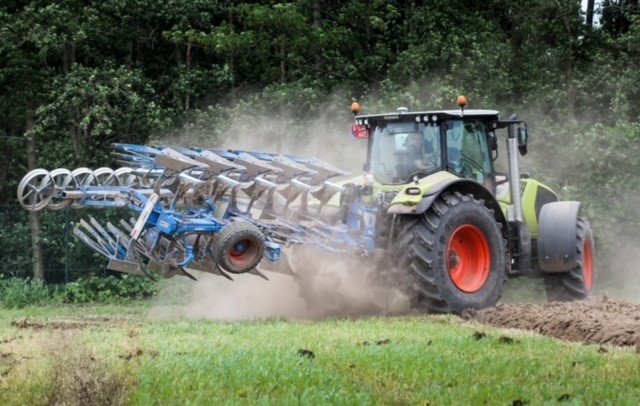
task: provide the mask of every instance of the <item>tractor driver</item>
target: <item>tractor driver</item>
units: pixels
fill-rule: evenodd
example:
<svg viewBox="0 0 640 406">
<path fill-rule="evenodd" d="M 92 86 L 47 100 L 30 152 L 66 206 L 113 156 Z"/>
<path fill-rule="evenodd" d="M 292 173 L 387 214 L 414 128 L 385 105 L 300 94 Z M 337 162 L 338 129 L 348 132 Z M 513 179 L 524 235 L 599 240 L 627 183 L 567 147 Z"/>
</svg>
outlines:
<svg viewBox="0 0 640 406">
<path fill-rule="evenodd" d="M 428 154 L 425 154 L 424 139 L 421 133 L 414 133 L 410 135 L 410 143 L 407 148 L 408 162 L 414 164 L 417 170 L 425 170 L 432 169 L 434 165 L 430 160 L 425 159 Z"/>
</svg>

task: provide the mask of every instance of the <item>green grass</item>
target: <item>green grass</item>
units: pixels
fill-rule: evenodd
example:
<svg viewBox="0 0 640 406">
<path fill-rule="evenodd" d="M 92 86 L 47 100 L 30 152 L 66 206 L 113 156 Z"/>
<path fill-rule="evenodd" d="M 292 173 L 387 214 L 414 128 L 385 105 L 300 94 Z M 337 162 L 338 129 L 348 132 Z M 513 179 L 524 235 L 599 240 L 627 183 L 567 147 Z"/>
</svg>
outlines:
<svg viewBox="0 0 640 406">
<path fill-rule="evenodd" d="M 640 399 L 640 355 L 630 348 L 599 347 L 568 343 L 513 330 L 505 331 L 468 323 L 452 316 L 376 318 L 354 320 L 296 321 L 275 320 L 238 322 L 186 321 L 147 321 L 145 306 L 62 307 L 33 308 L 0 312 L 0 404 L 117 404 L 150 405 L 275 404 L 279 405 L 366 404 L 485 404 L 494 405 L 529 404 L 595 404 L 636 405 Z M 302 349 L 313 352 L 314 358 L 302 356 L 297 352 Z M 26 315 L 31 327 L 20 326 Z M 64 329 L 66 321 L 75 327 Z M 479 340 L 477 332 L 486 334 Z"/>
</svg>

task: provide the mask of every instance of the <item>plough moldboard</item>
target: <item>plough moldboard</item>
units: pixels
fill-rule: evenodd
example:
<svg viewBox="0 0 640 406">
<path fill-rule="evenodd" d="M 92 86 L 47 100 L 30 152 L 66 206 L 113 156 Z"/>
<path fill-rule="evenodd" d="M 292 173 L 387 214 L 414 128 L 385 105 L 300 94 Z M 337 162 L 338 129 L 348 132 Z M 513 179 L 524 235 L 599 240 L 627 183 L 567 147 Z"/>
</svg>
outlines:
<svg viewBox="0 0 640 406">
<path fill-rule="evenodd" d="M 373 250 L 373 232 L 366 232 L 365 215 L 376 210 L 343 197 L 360 195 L 348 189 L 352 187 L 332 183 L 331 178 L 349 174 L 318 159 L 306 159 L 294 156 L 244 151 L 173 147 L 154 147 L 126 144 L 113 144 L 113 154 L 120 168 L 78 169 L 32 170 L 20 182 L 17 193 L 20 204 L 29 211 L 90 208 L 127 207 L 132 213 L 133 217 L 102 226 L 92 217 L 79 223 L 74 230 L 75 235 L 89 247 L 109 259 L 108 269 L 131 274 L 168 277 L 182 275 L 193 278 L 188 269 L 203 271 L 231 278 L 229 274 L 252 273 L 265 277 L 258 269 L 260 261 L 272 262 L 281 259 L 283 245 L 306 244 L 330 251 L 369 252 Z"/>
</svg>

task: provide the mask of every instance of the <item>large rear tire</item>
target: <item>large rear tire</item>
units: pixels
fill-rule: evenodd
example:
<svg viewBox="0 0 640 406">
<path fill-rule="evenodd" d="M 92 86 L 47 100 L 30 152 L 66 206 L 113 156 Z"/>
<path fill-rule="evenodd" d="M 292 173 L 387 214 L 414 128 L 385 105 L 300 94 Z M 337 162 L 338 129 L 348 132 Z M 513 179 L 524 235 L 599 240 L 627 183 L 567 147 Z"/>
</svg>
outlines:
<svg viewBox="0 0 640 406">
<path fill-rule="evenodd" d="M 545 274 L 545 287 L 548 301 L 572 301 L 585 299 L 593 293 L 595 287 L 596 277 L 596 273 L 595 250 L 591 227 L 588 221 L 582 217 L 578 217 L 576 225 L 576 242 L 577 264 L 574 268 L 567 272 L 551 274 Z"/>
<path fill-rule="evenodd" d="M 394 252 L 399 266 L 411 275 L 411 289 L 414 299 L 414 307 L 424 311 L 440 313 L 459 313 L 466 309 L 473 308 L 478 309 L 495 305 L 502 294 L 502 288 L 507 276 L 506 271 L 506 250 L 502 232 L 490 209 L 471 195 L 463 195 L 459 193 L 446 193 L 436 199 L 430 208 L 420 216 L 407 216 L 402 219 Z"/>
</svg>

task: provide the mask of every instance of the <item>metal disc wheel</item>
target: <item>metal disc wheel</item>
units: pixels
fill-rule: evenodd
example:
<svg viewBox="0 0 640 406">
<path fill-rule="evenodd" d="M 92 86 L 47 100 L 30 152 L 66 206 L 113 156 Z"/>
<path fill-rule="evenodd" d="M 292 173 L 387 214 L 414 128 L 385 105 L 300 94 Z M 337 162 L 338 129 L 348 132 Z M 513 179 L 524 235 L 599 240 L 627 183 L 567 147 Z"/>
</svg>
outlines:
<svg viewBox="0 0 640 406">
<path fill-rule="evenodd" d="M 117 179 L 120 186 L 126 186 L 133 187 L 137 186 L 137 176 L 132 173 L 133 169 L 129 167 L 123 167 L 116 169 L 114 173 Z"/>
<path fill-rule="evenodd" d="M 119 181 L 113 169 L 106 167 L 96 169 L 93 173 L 97 183 L 101 186 L 119 186 Z"/>
<path fill-rule="evenodd" d="M 75 169 L 71 172 L 76 182 L 79 187 L 86 186 L 97 185 L 96 177 L 95 177 L 94 173 L 91 169 L 84 167 Z"/>
<path fill-rule="evenodd" d="M 80 188 L 88 186 L 97 186 L 99 185 L 94 173 L 91 169 L 84 167 L 75 169 L 71 172 L 77 186 L 77 188 Z M 84 208 L 83 204 L 72 202 L 70 207 L 77 209 Z"/>
<path fill-rule="evenodd" d="M 70 205 L 72 201 L 61 196 L 64 191 L 74 191 L 78 188 L 75 179 L 70 170 L 63 168 L 59 168 L 49 172 L 54 186 L 54 192 L 51 199 L 46 207 L 51 210 L 61 210 Z"/>
<path fill-rule="evenodd" d="M 17 189 L 17 197 L 19 202 L 23 208 L 29 211 L 37 211 L 47 206 L 52 198 L 54 191 L 54 185 L 50 173 L 44 169 L 36 169 L 29 172 L 21 181 Z"/>
</svg>

